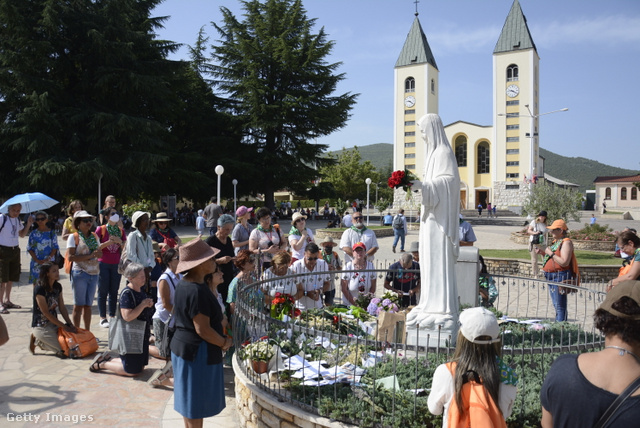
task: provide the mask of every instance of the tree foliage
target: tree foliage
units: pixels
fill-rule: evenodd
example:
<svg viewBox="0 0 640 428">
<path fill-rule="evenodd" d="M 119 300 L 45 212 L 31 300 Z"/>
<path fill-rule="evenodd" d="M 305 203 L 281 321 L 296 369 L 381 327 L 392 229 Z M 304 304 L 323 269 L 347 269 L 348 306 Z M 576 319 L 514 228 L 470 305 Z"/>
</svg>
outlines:
<svg viewBox="0 0 640 428">
<path fill-rule="evenodd" d="M 307 185 L 318 176 L 315 168 L 327 162 L 319 157 L 327 146 L 310 142 L 318 137 L 328 135 L 344 126 L 357 96 L 349 93 L 334 95 L 338 83 L 344 79 L 344 75 L 335 73 L 341 63 L 327 63 L 326 59 L 335 44 L 328 40 L 323 28 L 313 34 L 314 19 L 308 19 L 300 0 L 242 1 L 245 13 L 241 22 L 227 8 L 221 7 L 223 17 L 220 25 L 212 23 L 221 37 L 217 45 L 212 46 L 214 63 L 211 67 L 216 87 L 226 99 L 226 107 L 239 120 L 243 133 L 243 143 L 254 154 L 252 174 L 257 177 L 255 184 L 265 195 L 266 205 L 273 206 L 273 194 L 276 189 L 290 188 L 299 182 Z"/>
<path fill-rule="evenodd" d="M 374 184 L 380 182 L 380 176 L 371 162 L 367 161 L 362 162 L 357 146 L 350 150 L 344 150 L 339 153 L 337 157 L 331 156 L 334 164 L 325 166 L 320 169 L 320 173 L 324 181 L 331 183 L 336 192 L 337 197 L 345 200 L 359 198 L 363 199 L 366 195 L 366 186 L 365 179 L 370 178 Z M 372 186 L 369 191 L 374 191 Z"/>
<path fill-rule="evenodd" d="M 582 198 L 580 193 L 567 188 L 563 188 L 549 184 L 537 184 L 533 186 L 532 192 L 529 197 L 524 206 L 524 213 L 536 217 L 538 213 L 543 210 L 547 211 L 549 221 L 553 221 L 557 219 L 580 221 L 579 210 Z"/>
</svg>

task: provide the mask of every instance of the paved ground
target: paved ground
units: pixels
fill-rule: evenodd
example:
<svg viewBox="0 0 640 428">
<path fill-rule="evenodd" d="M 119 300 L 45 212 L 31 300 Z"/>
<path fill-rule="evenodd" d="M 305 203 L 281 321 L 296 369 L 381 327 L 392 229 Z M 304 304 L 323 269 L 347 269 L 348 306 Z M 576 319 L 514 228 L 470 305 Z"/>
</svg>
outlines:
<svg viewBox="0 0 640 428">
<path fill-rule="evenodd" d="M 0 349 L 0 426 L 21 427 L 35 426 L 37 417 L 37 426 L 126 426 L 157 427 L 170 428 L 183 426 L 182 418 L 173 409 L 173 395 L 171 389 L 154 389 L 147 386 L 146 381 L 157 367 L 161 367 L 163 363 L 154 359 L 137 380 L 104 373 L 90 373 L 88 369 L 91 358 L 80 360 L 61 360 L 42 351 L 36 351 L 36 355 L 31 355 L 27 348 L 30 332 L 32 300 L 32 286 L 28 283 L 28 255 L 23 252 L 23 274 L 19 285 L 15 285 L 11 297 L 13 302 L 24 307 L 2 316 L 9 328 L 10 341 Z M 519 227 L 491 225 L 480 225 L 473 227 L 478 238 L 476 246 L 482 249 L 518 249 L 526 247 L 509 241 L 509 234 Z M 205 420 L 205 427 L 235 427 L 239 424 L 235 412 L 235 402 L 232 369 L 225 368 L 227 407 L 220 415 Z M 395 261 L 399 255 L 391 252 L 392 237 L 379 239 L 380 249 L 377 258 Z M 107 330 L 98 325 L 99 318 L 95 306 L 91 329 L 101 341 L 100 351 L 105 350 L 107 339 Z M 638 228 L 640 222 L 611 219 L 600 221 L 618 230 L 626 226 Z M 61 281 L 64 291 L 65 300 L 69 305 L 73 301 L 68 279 L 64 274 Z M 190 228 L 177 228 L 180 236 L 194 236 L 194 230 Z M 591 214 L 585 213 L 581 222 L 568 224 L 572 228 L 579 228 L 587 221 Z M 412 241 L 417 240 L 417 230 L 412 230 L 407 238 L 406 250 Z M 309 226 L 313 229 L 325 227 L 326 221 L 312 221 Z M 26 239 L 21 239 L 21 248 L 26 248 Z M 289 225 L 283 225 L 286 232 Z"/>
</svg>

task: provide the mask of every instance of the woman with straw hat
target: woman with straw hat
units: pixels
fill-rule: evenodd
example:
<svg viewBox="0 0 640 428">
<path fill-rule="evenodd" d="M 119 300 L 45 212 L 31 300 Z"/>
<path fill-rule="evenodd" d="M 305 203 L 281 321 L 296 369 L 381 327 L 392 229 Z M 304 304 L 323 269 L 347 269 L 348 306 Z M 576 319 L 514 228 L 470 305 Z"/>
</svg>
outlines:
<svg viewBox="0 0 640 428">
<path fill-rule="evenodd" d="M 170 228 L 171 219 L 163 212 L 159 212 L 153 222 L 155 224 L 155 228 L 151 230 L 150 235 L 152 240 L 158 243 L 163 251 L 167 248 L 174 248 L 182 243 L 181 240 L 174 230 Z"/>
<path fill-rule="evenodd" d="M 215 273 L 218 269 L 215 258 L 219 250 L 208 245 L 200 239 L 195 239 L 180 247 L 180 258 L 176 271 L 185 275 L 176 288 L 174 300 L 174 312 L 176 331 L 171 341 L 171 357 L 174 374 L 174 409 L 184 417 L 185 426 L 202 426 L 202 419 L 219 413 L 225 408 L 225 397 L 222 354 L 232 346 L 232 340 L 224 335 L 222 323 L 224 315 L 216 298 L 205 282 L 205 275 Z"/>
</svg>

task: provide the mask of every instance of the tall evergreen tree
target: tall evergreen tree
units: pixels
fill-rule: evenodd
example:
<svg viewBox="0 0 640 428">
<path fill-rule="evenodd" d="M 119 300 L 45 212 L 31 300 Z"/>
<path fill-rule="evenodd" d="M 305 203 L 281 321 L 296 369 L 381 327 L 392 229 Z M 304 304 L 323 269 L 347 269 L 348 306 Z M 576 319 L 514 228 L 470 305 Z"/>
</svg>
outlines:
<svg viewBox="0 0 640 428">
<path fill-rule="evenodd" d="M 11 154 L 16 165 L 9 165 L 3 160 L 1 170 L 13 172 L 11 179 L 5 175 L 6 192 L 36 189 L 58 195 L 92 195 L 100 175 L 105 189 L 122 197 L 136 196 L 141 192 L 156 194 L 163 191 L 157 179 L 169 164 L 171 151 L 170 122 L 172 109 L 181 106 L 171 85 L 185 72 L 183 64 L 166 60 L 166 55 L 178 46 L 172 43 L 155 39 L 154 31 L 160 27 L 163 18 L 151 18 L 150 13 L 161 0 L 36 0 L 24 1 L 0 0 L 0 112 L 4 117 L 0 142 L 1 152 Z"/>
<path fill-rule="evenodd" d="M 328 146 L 312 143 L 318 137 L 328 135 L 344 126 L 349 117 L 349 113 L 356 99 L 356 95 L 349 93 L 334 95 L 338 83 L 344 79 L 344 74 L 335 74 L 340 63 L 327 63 L 326 59 L 335 44 L 328 40 L 323 28 L 313 34 L 314 19 L 308 19 L 300 0 L 241 1 L 245 10 L 244 21 L 239 21 L 227 8 L 221 7 L 223 17 L 221 26 L 213 23 L 221 38 L 218 45 L 214 45 L 212 69 L 216 87 L 227 100 L 227 109 L 237 117 L 243 129 L 243 143 L 254 154 L 252 173 L 259 177 L 256 183 L 264 194 L 266 205 L 272 207 L 274 191 L 283 188 L 289 188 L 296 183 L 309 183 L 318 175 L 314 168 L 328 162 L 319 156 Z"/>
</svg>

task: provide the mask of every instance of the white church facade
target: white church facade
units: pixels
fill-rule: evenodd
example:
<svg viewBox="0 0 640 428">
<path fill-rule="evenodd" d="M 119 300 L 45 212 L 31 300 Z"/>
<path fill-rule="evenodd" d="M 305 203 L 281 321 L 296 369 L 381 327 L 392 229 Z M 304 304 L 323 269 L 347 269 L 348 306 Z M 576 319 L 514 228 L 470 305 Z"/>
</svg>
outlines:
<svg viewBox="0 0 640 428">
<path fill-rule="evenodd" d="M 539 57 L 518 0 L 514 1 L 493 52 L 493 124 L 485 126 L 459 120 L 446 126 L 445 131 L 455 153 L 458 164 L 461 182 L 460 197 L 461 209 L 473 209 L 479 204 L 485 206 L 489 202 L 500 208 L 517 208 L 522 206 L 529 193 L 529 182 L 543 176 L 542 161 L 539 157 L 538 133 L 539 95 Z M 439 71 L 417 13 L 394 69 L 394 170 L 407 169 L 419 177 L 423 175 L 424 147 L 415 122 L 426 113 L 438 113 L 439 85 L 438 78 Z M 395 200 L 401 205 L 404 200 L 404 192 L 398 189 Z"/>
</svg>

